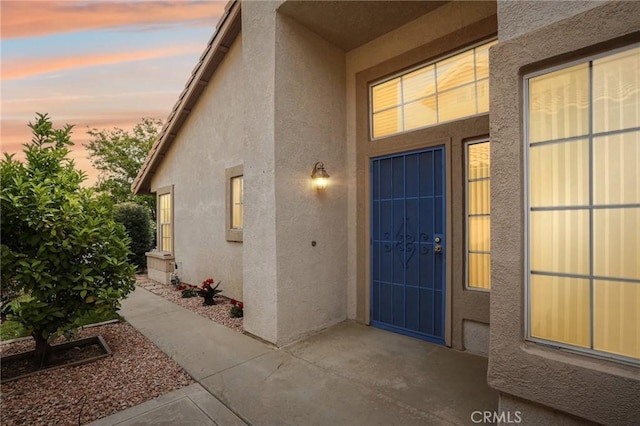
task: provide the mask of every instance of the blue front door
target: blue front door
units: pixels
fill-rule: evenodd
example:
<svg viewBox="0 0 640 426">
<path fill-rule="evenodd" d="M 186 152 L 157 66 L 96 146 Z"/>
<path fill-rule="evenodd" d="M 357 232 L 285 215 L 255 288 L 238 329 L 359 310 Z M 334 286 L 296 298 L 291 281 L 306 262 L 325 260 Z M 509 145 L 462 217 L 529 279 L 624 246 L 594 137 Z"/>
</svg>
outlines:
<svg viewBox="0 0 640 426">
<path fill-rule="evenodd" d="M 438 147 L 419 151 L 375 158 L 371 160 L 371 282 L 371 325 L 438 343 L 444 345 L 445 303 L 445 186 L 444 147 Z"/>
</svg>

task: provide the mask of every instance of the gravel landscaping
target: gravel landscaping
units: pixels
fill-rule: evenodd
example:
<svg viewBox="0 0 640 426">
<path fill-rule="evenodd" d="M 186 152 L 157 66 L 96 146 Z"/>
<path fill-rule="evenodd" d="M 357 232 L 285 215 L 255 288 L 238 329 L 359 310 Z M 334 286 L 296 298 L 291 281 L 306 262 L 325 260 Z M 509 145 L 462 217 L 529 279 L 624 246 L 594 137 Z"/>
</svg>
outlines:
<svg viewBox="0 0 640 426">
<path fill-rule="evenodd" d="M 87 328 L 79 332 L 78 339 L 101 334 L 113 352 L 112 356 L 75 367 L 64 367 L 3 384 L 1 389 L 2 425 L 72 425 L 83 424 L 99 419 L 193 383 L 193 379 L 174 361 L 169 358 L 128 323 L 123 322 Z M 0 356 L 32 350 L 35 346 L 32 339 L 0 345 Z"/>
<path fill-rule="evenodd" d="M 207 306 L 203 306 L 203 297 L 182 298 L 181 291 L 175 290 L 172 285 L 166 285 L 150 280 L 144 275 L 138 275 L 136 284 L 166 299 L 215 322 L 219 323 L 239 332 L 243 332 L 243 322 L 242 318 L 231 318 L 229 314 L 231 308 L 230 299 L 219 295 L 215 298 L 217 305 Z M 224 283 L 222 283 L 221 287 L 224 292 Z"/>
<path fill-rule="evenodd" d="M 39 373 L 32 376 L 3 384 L 1 388 L 2 425 L 75 425 L 88 423 L 194 383 L 193 379 L 174 361 L 169 358 L 127 322 L 120 322 L 85 328 L 78 333 L 77 339 L 98 335 L 102 336 L 113 352 L 112 356 L 75 367 L 64 367 Z M 239 332 L 243 331 L 242 318 L 231 318 L 229 312 L 232 306 L 228 297 L 216 296 L 216 305 L 204 306 L 202 297 L 185 298 L 170 285 L 164 285 L 150 280 L 144 275 L 137 275 L 137 285 L 202 316 Z M 35 349 L 33 339 L 0 344 L 0 355 L 5 356 Z M 54 344 L 66 341 L 61 337 Z"/>
</svg>

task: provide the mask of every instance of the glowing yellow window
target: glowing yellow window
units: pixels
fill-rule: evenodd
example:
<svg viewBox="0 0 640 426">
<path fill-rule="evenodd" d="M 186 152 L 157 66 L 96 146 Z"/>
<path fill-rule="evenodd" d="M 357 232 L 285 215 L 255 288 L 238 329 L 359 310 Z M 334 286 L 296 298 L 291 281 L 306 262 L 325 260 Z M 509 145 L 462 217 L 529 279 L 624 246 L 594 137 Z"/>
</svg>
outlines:
<svg viewBox="0 0 640 426">
<path fill-rule="evenodd" d="M 554 71 L 545 71 L 525 77 L 527 115 L 526 144 L 528 163 L 528 296 L 529 304 L 528 335 L 532 340 L 549 341 L 591 352 L 607 354 L 625 359 L 640 360 L 640 183 L 640 44 Z"/>
<path fill-rule="evenodd" d="M 370 115 L 371 127 L 371 137 L 375 139 L 430 126 L 479 114 L 489 112 L 489 72 L 488 49 L 498 42 L 492 41 L 435 62 L 430 63 L 372 85 L 370 89 L 371 107 Z"/>
<path fill-rule="evenodd" d="M 488 141 L 466 143 L 466 215 L 467 219 L 466 246 L 466 262 L 467 288 L 489 290 L 491 286 L 490 257 L 490 148 Z"/>
<path fill-rule="evenodd" d="M 159 233 L 158 244 L 161 251 L 172 252 L 172 204 L 171 193 L 166 193 L 158 196 L 158 205 L 159 211 L 158 210 Z"/>
<path fill-rule="evenodd" d="M 231 202 L 232 206 L 231 219 L 231 229 L 243 229 L 243 176 L 239 176 L 231 179 Z"/>
<path fill-rule="evenodd" d="M 226 212 L 225 217 L 226 237 L 226 241 L 243 242 L 244 214 L 244 188 L 243 165 L 238 165 L 225 169 L 225 206 Z"/>
</svg>

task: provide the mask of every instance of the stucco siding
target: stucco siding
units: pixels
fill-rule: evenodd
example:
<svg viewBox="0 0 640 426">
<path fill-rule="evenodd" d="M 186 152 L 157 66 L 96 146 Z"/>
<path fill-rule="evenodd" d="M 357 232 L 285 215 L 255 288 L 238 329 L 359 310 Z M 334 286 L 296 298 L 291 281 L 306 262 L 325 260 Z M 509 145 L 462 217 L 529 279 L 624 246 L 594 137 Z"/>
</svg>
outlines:
<svg viewBox="0 0 640 426">
<path fill-rule="evenodd" d="M 512 0 L 508 1 L 498 1 L 498 17 L 500 25 L 499 32 L 499 37 L 500 41 L 505 41 L 526 33 L 546 26 L 600 5 L 607 1 L 590 1 L 578 0 L 568 1 L 564 0 L 546 1 L 521 1 Z"/>
<path fill-rule="evenodd" d="M 276 227 L 274 138 L 275 35 L 275 9 L 280 2 L 242 2 L 242 21 L 243 53 L 246 76 L 242 84 L 246 93 L 251 95 L 245 105 L 246 124 L 244 131 L 244 147 L 246 155 L 244 166 L 244 200 L 245 206 L 244 229 L 244 293 L 245 297 L 244 330 L 273 343 L 277 337 L 277 320 Z"/>
<path fill-rule="evenodd" d="M 154 176 L 151 183 L 154 193 L 158 188 L 173 185 L 174 205 L 173 231 L 175 262 L 182 267 L 177 271 L 184 282 L 200 285 L 203 280 L 210 277 L 222 282 L 223 295 L 242 300 L 243 254 L 242 243 L 227 242 L 225 238 L 225 169 L 243 163 L 243 130 L 244 126 L 243 105 L 243 69 L 241 37 L 237 37 L 221 65 L 203 93 Z"/>
<path fill-rule="evenodd" d="M 346 319 L 347 221 L 347 198 L 344 94 L 345 90 L 344 52 L 290 18 L 279 14 L 277 18 L 276 51 L 275 112 L 276 211 L 278 294 L 278 344 L 286 344 L 307 334 Z M 311 171 L 317 161 L 323 162 L 330 176 L 327 190 L 317 192 L 312 188 Z"/>
<path fill-rule="evenodd" d="M 523 74 L 541 70 L 629 44 L 640 39 L 640 2 L 605 2 L 584 12 L 578 5 L 571 16 L 542 27 L 501 42 L 490 51 L 491 117 L 491 207 L 492 284 L 490 346 L 488 383 L 502 393 L 501 409 L 513 409 L 515 396 L 519 407 L 528 407 L 534 413 L 526 424 L 535 424 L 536 419 L 541 419 L 540 407 L 545 406 L 591 421 L 604 424 L 635 424 L 640 417 L 640 407 L 636 398 L 640 393 L 640 375 L 637 367 L 610 359 L 595 357 L 532 342 L 525 340 L 526 305 L 525 284 L 525 183 L 523 129 L 524 125 L 523 90 Z M 552 16 L 557 12 L 557 5 L 551 2 L 546 9 L 529 10 L 533 13 Z M 500 21 L 500 31 L 518 23 Z M 517 15 L 503 15 L 502 19 L 515 19 Z"/>
</svg>

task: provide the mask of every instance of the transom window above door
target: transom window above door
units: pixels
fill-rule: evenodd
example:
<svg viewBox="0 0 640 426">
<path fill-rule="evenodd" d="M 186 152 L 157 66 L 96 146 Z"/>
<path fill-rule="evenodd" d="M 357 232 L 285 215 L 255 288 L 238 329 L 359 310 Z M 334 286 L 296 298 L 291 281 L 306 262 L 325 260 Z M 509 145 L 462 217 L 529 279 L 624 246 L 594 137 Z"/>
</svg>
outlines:
<svg viewBox="0 0 640 426">
<path fill-rule="evenodd" d="M 427 63 L 386 80 L 375 83 L 370 86 L 370 122 L 372 139 L 382 138 L 400 133 L 488 112 L 489 108 L 489 65 L 488 50 L 498 41 L 492 41 L 434 62 Z"/>
</svg>

